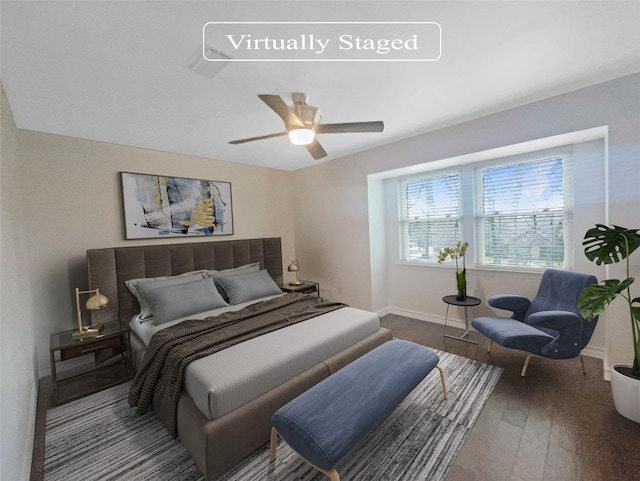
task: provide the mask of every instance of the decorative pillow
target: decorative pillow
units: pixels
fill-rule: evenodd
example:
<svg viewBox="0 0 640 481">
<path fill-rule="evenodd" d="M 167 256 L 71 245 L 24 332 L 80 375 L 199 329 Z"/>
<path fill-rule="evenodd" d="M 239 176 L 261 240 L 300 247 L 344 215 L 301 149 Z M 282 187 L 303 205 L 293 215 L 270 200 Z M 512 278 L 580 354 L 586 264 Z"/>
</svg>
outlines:
<svg viewBox="0 0 640 481">
<path fill-rule="evenodd" d="M 250 272 L 256 272 L 260 270 L 260 262 L 251 263 L 234 268 L 220 270 L 208 270 L 205 272 L 205 276 L 214 278 L 216 281 L 216 286 L 225 301 L 229 303 L 229 299 L 224 289 L 220 285 L 217 281 L 218 278 L 227 276 L 240 274 Z"/>
<path fill-rule="evenodd" d="M 261 270 L 256 272 L 250 272 L 217 278 L 216 281 L 224 290 L 228 297 L 230 304 L 238 304 L 263 297 L 278 294 L 282 294 L 282 291 L 266 270 Z"/>
<path fill-rule="evenodd" d="M 229 305 L 222 299 L 211 278 L 203 279 L 181 284 L 159 287 L 145 291 L 144 296 L 151 310 L 156 325 L 191 315 L 226 306 Z"/>
<path fill-rule="evenodd" d="M 245 273 L 248 272 L 256 272 L 260 270 L 260 262 L 256 262 L 233 268 L 221 270 L 209 270 L 205 271 L 205 276 L 216 278 Z"/>
<path fill-rule="evenodd" d="M 125 285 L 129 290 L 137 299 L 140 306 L 140 312 L 136 317 L 138 321 L 143 321 L 152 317 L 151 310 L 144 297 L 144 291 L 155 288 L 181 284 L 205 278 L 206 270 L 199 270 L 185 273 L 175 276 L 166 276 L 151 278 L 144 278 L 132 279 L 125 281 Z"/>
</svg>

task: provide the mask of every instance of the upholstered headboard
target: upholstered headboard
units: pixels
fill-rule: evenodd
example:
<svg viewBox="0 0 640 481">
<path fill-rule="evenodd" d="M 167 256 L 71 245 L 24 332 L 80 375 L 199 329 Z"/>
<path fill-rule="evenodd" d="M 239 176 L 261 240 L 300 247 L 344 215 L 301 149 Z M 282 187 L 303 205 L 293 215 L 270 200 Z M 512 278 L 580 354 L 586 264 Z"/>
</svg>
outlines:
<svg viewBox="0 0 640 481">
<path fill-rule="evenodd" d="M 222 270 L 260 261 L 260 269 L 267 269 L 272 278 L 280 285 L 283 281 L 281 238 L 262 238 L 257 239 L 236 240 L 173 244 L 92 249 L 87 251 L 87 264 L 90 289 L 98 289 L 111 300 L 111 304 L 103 309 L 91 311 L 92 323 L 102 323 L 118 319 L 126 323 L 140 310 L 137 300 L 126 287 L 125 281 L 130 279 L 176 275 L 195 270 L 206 269 Z"/>
</svg>

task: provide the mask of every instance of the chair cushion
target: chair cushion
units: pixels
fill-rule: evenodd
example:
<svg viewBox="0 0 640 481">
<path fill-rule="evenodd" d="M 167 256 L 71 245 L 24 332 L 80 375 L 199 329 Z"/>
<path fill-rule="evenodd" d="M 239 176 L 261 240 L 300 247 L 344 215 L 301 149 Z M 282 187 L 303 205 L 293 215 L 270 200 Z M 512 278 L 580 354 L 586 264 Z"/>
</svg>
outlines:
<svg viewBox="0 0 640 481">
<path fill-rule="evenodd" d="M 526 351 L 531 353 L 540 354 L 543 347 L 555 338 L 543 331 L 517 320 L 508 318 L 496 317 L 480 317 L 472 320 L 472 326 L 477 330 L 486 336 L 504 347 Z"/>
<path fill-rule="evenodd" d="M 325 469 L 332 468 L 384 420 L 439 362 L 439 356 L 426 347 L 407 341 L 395 339 L 385 343 L 357 359 L 299 396 L 278 410 L 272 417 L 272 423 L 280 435 L 296 452 L 315 465 Z"/>
<path fill-rule="evenodd" d="M 539 290 L 528 311 L 525 317 L 526 323 L 528 316 L 536 312 L 555 310 L 572 312 L 579 316 L 578 299 L 582 291 L 587 285 L 594 284 L 598 282 L 595 276 L 559 269 L 547 269 L 544 273 L 540 283 Z M 594 331 L 597 318 L 590 322 L 584 321 L 582 329 L 582 347 L 587 345 Z"/>
</svg>

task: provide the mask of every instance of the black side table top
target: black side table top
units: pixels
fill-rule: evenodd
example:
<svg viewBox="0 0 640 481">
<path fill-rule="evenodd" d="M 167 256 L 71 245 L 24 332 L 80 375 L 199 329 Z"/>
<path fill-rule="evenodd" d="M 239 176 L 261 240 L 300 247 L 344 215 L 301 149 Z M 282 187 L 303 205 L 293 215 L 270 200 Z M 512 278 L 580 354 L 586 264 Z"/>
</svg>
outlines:
<svg viewBox="0 0 640 481">
<path fill-rule="evenodd" d="M 466 299 L 464 301 L 458 300 L 456 295 L 449 295 L 442 298 L 445 303 L 457 306 L 468 307 L 475 306 L 481 304 L 481 299 L 471 296 L 466 296 Z"/>
</svg>

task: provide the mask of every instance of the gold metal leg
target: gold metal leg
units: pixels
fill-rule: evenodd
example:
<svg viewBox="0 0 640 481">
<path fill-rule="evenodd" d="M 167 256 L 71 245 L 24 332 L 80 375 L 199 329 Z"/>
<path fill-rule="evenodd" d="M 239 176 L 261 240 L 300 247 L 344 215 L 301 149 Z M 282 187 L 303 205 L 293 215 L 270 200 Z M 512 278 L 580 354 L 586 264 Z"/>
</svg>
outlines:
<svg viewBox="0 0 640 481">
<path fill-rule="evenodd" d="M 443 393 L 444 398 L 447 399 L 448 397 L 448 395 L 446 387 L 445 379 L 443 370 L 440 365 L 436 365 L 436 367 L 439 371 L 440 376 L 442 385 Z"/>
<path fill-rule="evenodd" d="M 493 344 L 493 340 L 490 339 L 490 341 L 487 352 L 490 353 L 491 351 L 492 346 Z"/>
<path fill-rule="evenodd" d="M 531 358 L 532 357 L 537 355 L 533 354 L 530 354 L 526 357 L 521 373 L 521 377 L 525 377 L 529 362 Z"/>
<path fill-rule="evenodd" d="M 546 358 L 542 356 L 540 356 L 536 354 L 530 353 L 526 358 L 521 372 L 521 376 L 523 377 L 527 374 L 526 373 L 528 366 L 531 357 L 537 357 L 543 359 L 552 359 L 553 361 L 553 358 Z M 579 354 L 580 359 L 582 367 L 583 374 L 586 374 L 586 368 L 584 358 L 582 354 Z M 565 360 L 563 359 L 557 359 L 560 360 Z"/>
<path fill-rule="evenodd" d="M 329 477 L 331 481 L 340 481 L 340 478 L 338 472 L 334 469 L 332 468 L 328 470 L 326 470 L 317 467 L 315 468 L 322 472 Z"/>
<path fill-rule="evenodd" d="M 270 445 L 270 454 L 269 463 L 273 462 L 276 458 L 277 441 L 278 435 L 277 430 L 273 427 L 271 428 Z"/>
<path fill-rule="evenodd" d="M 333 468 L 326 469 L 319 467 L 314 464 L 310 462 L 298 453 L 292 448 L 293 451 L 301 457 L 304 461 L 315 469 L 321 472 L 329 477 L 331 481 L 341 481 L 338 472 Z M 277 430 L 273 427 L 271 428 L 270 445 L 270 463 L 276 459 L 276 450 L 278 435 Z"/>
</svg>

